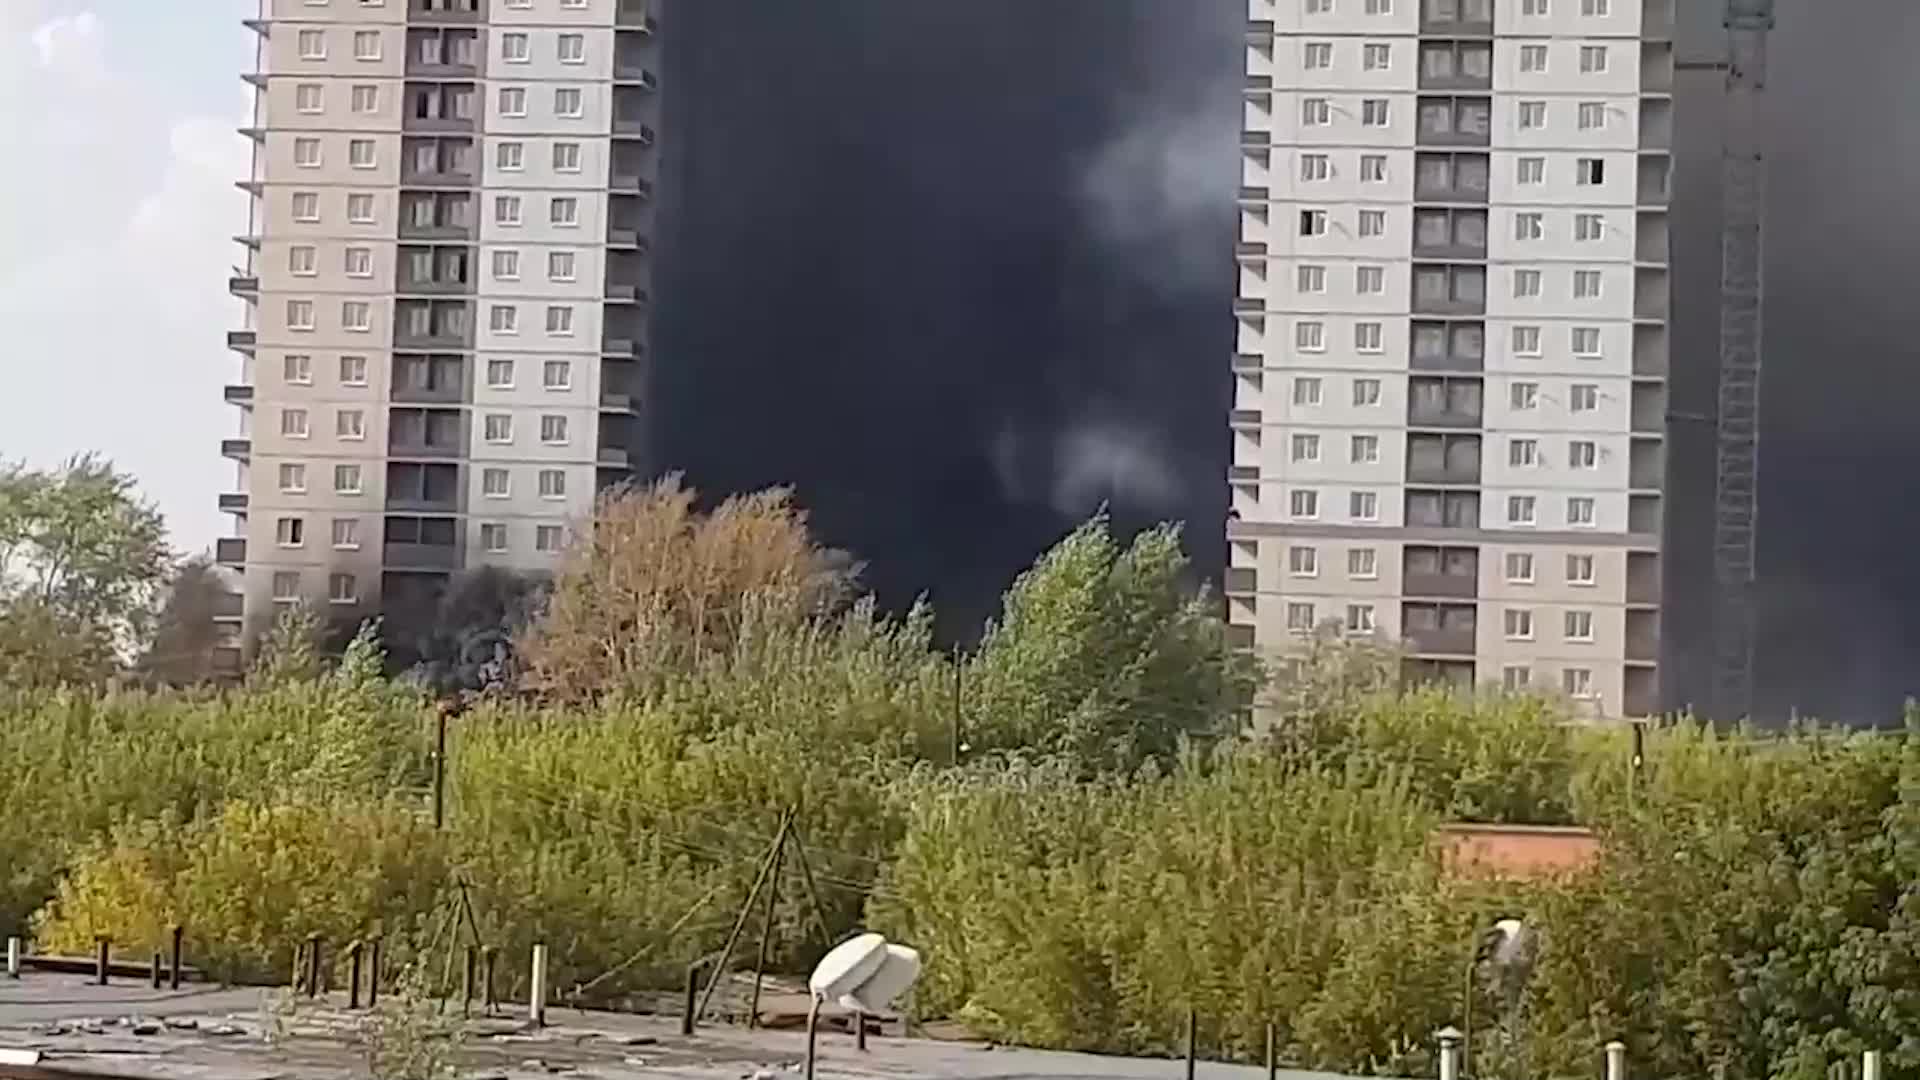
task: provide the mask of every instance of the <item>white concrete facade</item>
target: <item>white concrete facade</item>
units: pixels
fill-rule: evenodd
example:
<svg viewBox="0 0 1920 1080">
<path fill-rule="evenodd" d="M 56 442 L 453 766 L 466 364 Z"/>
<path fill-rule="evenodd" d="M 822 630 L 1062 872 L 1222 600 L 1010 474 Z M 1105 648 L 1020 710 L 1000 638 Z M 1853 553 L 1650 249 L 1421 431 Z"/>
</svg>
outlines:
<svg viewBox="0 0 1920 1080">
<path fill-rule="evenodd" d="M 1402 642 L 1415 676 L 1564 690 L 1593 715 L 1636 715 L 1657 709 L 1660 552 L 1664 458 L 1672 0 L 1249 0 L 1230 492 L 1228 604 L 1235 640 L 1262 651 L 1284 652 L 1298 635 L 1329 623 Z"/>
</svg>

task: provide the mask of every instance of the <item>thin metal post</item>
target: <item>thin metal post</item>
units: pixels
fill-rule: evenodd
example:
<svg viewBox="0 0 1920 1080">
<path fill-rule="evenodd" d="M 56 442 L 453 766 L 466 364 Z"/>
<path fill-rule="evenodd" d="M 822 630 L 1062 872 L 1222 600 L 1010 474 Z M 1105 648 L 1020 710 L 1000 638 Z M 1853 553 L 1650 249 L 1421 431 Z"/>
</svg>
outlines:
<svg viewBox="0 0 1920 1080">
<path fill-rule="evenodd" d="M 774 846 L 761 862 L 759 871 L 734 923 L 724 946 L 714 964 L 714 969 L 699 1000 L 697 1012 L 704 1014 L 719 983 L 752 911 L 754 903 L 765 883 L 774 862 L 774 857 L 784 838 L 788 821 L 783 817 L 782 828 Z"/>
<path fill-rule="evenodd" d="M 1604 1048 L 1605 1058 L 1604 1080 L 1626 1080 L 1626 1044 L 1618 1039 L 1607 1043 Z"/>
<path fill-rule="evenodd" d="M 817 1044 L 818 1023 L 822 1000 L 817 994 L 812 1000 L 808 1014 L 805 1063 L 805 1080 L 815 1080 L 815 1068 Z"/>
<path fill-rule="evenodd" d="M 382 938 L 376 934 L 371 941 L 367 990 L 367 1007 L 371 1009 L 377 1005 L 382 969 L 381 963 L 382 945 Z"/>
<path fill-rule="evenodd" d="M 96 982 L 100 985 L 109 985 L 109 974 L 111 939 L 106 936 L 96 936 Z"/>
<path fill-rule="evenodd" d="M 535 1028 L 544 1026 L 547 989 L 547 971 L 548 953 L 547 946 L 542 943 L 535 943 L 532 950 L 532 966 L 530 984 L 529 1021 Z"/>
<path fill-rule="evenodd" d="M 1265 1025 L 1265 1063 L 1267 1080 L 1277 1080 L 1277 1034 L 1276 1025 L 1270 1021 Z"/>
<path fill-rule="evenodd" d="M 316 932 L 309 934 L 307 956 L 308 967 L 307 982 L 307 994 L 311 997 L 318 997 L 324 994 L 322 959 L 322 936 Z"/>
<path fill-rule="evenodd" d="M 1438 1075 L 1440 1080 L 1460 1080 L 1460 1056 L 1461 1032 L 1453 1027 L 1447 1027 L 1440 1030 L 1437 1034 L 1439 1045 Z"/>
<path fill-rule="evenodd" d="M 10 936 L 7 941 L 6 972 L 8 978 L 18 980 L 21 976 L 21 938 L 17 936 Z"/>
<path fill-rule="evenodd" d="M 700 985 L 700 965 L 697 961 L 688 966 L 686 972 L 685 993 L 681 1023 L 681 1034 L 686 1037 L 695 1033 Z"/>
<path fill-rule="evenodd" d="M 464 968 L 462 990 L 462 1017 L 470 1016 L 470 1009 L 475 990 L 478 970 L 478 955 L 476 947 L 470 944 L 465 947 Z"/>
<path fill-rule="evenodd" d="M 294 994 L 304 993 L 306 989 L 307 955 L 307 945 L 304 940 L 296 943 L 296 949 L 293 959 L 290 980 L 290 985 Z"/>
<path fill-rule="evenodd" d="M 1197 1010 L 1190 1005 L 1187 1012 L 1186 1025 L 1185 1080 L 1194 1080 L 1196 1072 L 1197 1050 Z"/>
<path fill-rule="evenodd" d="M 791 812 L 784 816 L 775 839 L 772 865 L 767 884 L 767 893 L 763 916 L 763 926 L 756 959 L 755 974 L 747 1023 L 749 1031 L 758 1026 L 760 1000 L 776 910 L 779 881 L 791 818 Z"/>
<path fill-rule="evenodd" d="M 163 952 L 157 949 L 152 951 L 150 974 L 150 988 L 155 991 L 162 989 L 164 980 Z"/>
<path fill-rule="evenodd" d="M 863 1011 L 855 1011 L 852 1016 L 856 1039 L 856 1049 L 862 1052 L 868 1051 L 867 1040 L 867 1017 Z"/>
<path fill-rule="evenodd" d="M 962 759 L 962 723 L 963 677 L 962 656 L 958 644 L 953 647 L 952 662 L 954 671 L 951 728 L 951 757 L 953 764 L 958 765 Z"/>
<path fill-rule="evenodd" d="M 1881 1051 L 1870 1049 L 1862 1053 L 1861 1080 L 1882 1080 L 1882 1064 Z"/>
<path fill-rule="evenodd" d="M 483 996 L 483 1012 L 489 1016 L 493 1015 L 498 1005 L 495 976 L 497 957 L 497 950 L 493 945 L 482 946 L 481 953 L 484 985 Z"/>
<path fill-rule="evenodd" d="M 444 804 L 448 718 L 447 708 L 443 703 L 436 711 L 436 737 L 433 761 L 433 822 L 436 830 L 444 827 Z"/>
<path fill-rule="evenodd" d="M 349 995 L 348 1010 L 357 1010 L 360 1006 L 360 996 L 363 968 L 363 944 L 357 940 L 347 946 L 349 965 Z"/>
<path fill-rule="evenodd" d="M 174 924 L 170 929 L 170 962 L 169 985 L 172 990 L 180 989 L 182 978 L 182 964 L 184 927 L 180 924 Z"/>
</svg>

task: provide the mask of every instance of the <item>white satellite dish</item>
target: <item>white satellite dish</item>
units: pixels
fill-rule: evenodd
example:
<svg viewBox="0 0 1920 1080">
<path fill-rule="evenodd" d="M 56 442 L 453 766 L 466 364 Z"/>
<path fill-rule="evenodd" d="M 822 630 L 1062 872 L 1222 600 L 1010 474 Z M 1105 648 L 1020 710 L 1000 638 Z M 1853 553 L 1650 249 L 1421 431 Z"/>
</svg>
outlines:
<svg viewBox="0 0 1920 1080">
<path fill-rule="evenodd" d="M 806 1067 L 808 1080 L 814 1076 L 815 1042 L 820 1005 L 831 1000 L 856 1014 L 856 1024 L 865 1024 L 858 1017 L 886 1012 L 893 1002 L 913 984 L 921 970 L 921 958 L 915 949 L 887 942 L 881 934 L 862 933 L 833 948 L 819 962 L 807 982 L 814 1002 L 809 1012 Z"/>
</svg>

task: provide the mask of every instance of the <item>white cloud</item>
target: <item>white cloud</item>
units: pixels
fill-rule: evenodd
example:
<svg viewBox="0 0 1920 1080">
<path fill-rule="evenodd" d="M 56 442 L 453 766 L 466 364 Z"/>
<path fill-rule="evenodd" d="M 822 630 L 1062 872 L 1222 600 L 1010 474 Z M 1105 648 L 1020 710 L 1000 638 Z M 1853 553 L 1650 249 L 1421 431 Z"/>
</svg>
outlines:
<svg viewBox="0 0 1920 1080">
<path fill-rule="evenodd" d="M 40 66 L 87 78 L 98 78 L 106 73 L 101 20 L 91 11 L 83 11 L 76 14 L 56 16 L 39 25 L 30 35 Z"/>
</svg>

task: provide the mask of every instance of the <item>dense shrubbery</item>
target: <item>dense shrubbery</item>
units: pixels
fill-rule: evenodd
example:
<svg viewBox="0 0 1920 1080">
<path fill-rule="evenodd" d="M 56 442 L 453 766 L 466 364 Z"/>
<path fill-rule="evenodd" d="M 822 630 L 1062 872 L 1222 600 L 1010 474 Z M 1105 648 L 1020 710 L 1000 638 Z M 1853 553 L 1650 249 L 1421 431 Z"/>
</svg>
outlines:
<svg viewBox="0 0 1920 1080">
<path fill-rule="evenodd" d="M 1817 1078 L 1828 1061 L 1870 1045 L 1886 1050 L 1891 1075 L 1920 1067 L 1920 742 L 1809 731 L 1770 741 L 1677 723 L 1650 736 L 1648 767 L 1630 782 L 1624 733 L 1571 727 L 1547 699 L 1397 691 L 1385 653 L 1326 647 L 1266 687 L 1284 722 L 1262 740 L 1230 739 L 1255 674 L 1230 661 L 1204 600 L 1183 592 L 1176 535 L 1154 532 L 1123 548 L 1097 522 L 1070 537 L 1022 579 L 960 679 L 964 760 L 955 761 L 954 660 L 934 648 L 925 610 L 890 620 L 844 592 L 838 570 L 781 540 L 773 567 L 744 564 L 729 544 L 760 529 L 740 521 L 708 536 L 681 587 L 630 586 L 648 604 L 647 660 L 621 659 L 604 685 L 573 684 L 558 702 L 483 701 L 454 724 L 446 829 L 430 826 L 429 701 L 379 678 L 368 638 L 324 675 L 292 637 L 248 687 L 217 695 L 0 694 L 0 921 L 31 926 L 45 948 L 80 949 L 98 932 L 141 949 L 176 918 L 188 923 L 195 959 L 232 978 L 283 973 L 296 938 L 317 931 L 337 942 L 381 930 L 399 957 L 444 942 L 456 898 L 469 902 L 482 937 L 518 956 L 536 939 L 552 947 L 557 988 L 599 1001 L 678 982 L 686 962 L 718 949 L 783 811 L 795 808 L 833 934 L 865 922 L 923 947 L 929 964 L 915 1006 L 1005 1039 L 1095 1049 L 1165 1050 L 1177 1045 L 1189 1005 L 1212 1052 L 1255 1055 L 1269 1020 L 1281 1025 L 1289 1059 L 1315 1066 L 1424 1076 L 1433 1029 L 1471 1017 L 1478 1075 L 1585 1075 L 1606 1039 L 1625 1038 L 1643 1075 Z M 1426 842 L 1433 823 L 1458 819 L 1592 824 L 1607 841 L 1599 870 L 1571 881 L 1518 888 L 1443 874 Z M 1467 977 L 1477 931 L 1510 914 L 1539 929 L 1530 975 L 1513 995 Z M 593 605 L 587 579 L 570 583 L 578 617 L 528 654 L 533 671 L 586 671 L 597 641 L 632 629 Z M 773 939 L 779 965 L 799 969 L 822 947 L 800 875 L 788 862 Z M 753 601 L 757 580 L 775 581 L 779 603 Z M 799 528 L 783 501 L 757 510 Z"/>
</svg>

